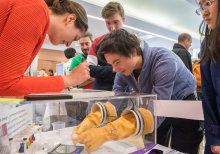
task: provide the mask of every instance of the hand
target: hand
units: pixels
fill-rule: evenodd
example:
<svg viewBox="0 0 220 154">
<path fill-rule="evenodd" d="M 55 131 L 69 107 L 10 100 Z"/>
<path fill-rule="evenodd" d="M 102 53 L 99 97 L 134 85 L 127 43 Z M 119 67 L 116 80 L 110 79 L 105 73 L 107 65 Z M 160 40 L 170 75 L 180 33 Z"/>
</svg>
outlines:
<svg viewBox="0 0 220 154">
<path fill-rule="evenodd" d="M 86 62 L 82 62 L 84 63 L 81 63 L 71 71 L 69 75 L 65 76 L 63 76 L 64 84 L 65 87 L 67 87 L 71 86 L 76 87 L 78 85 L 79 85 L 90 78 L 90 71 L 89 66 Z"/>
<path fill-rule="evenodd" d="M 75 145 L 78 142 L 75 142 L 75 136 L 78 135 L 79 135 L 85 131 L 91 128 L 95 128 L 101 124 L 101 113 L 102 112 L 98 111 L 94 113 L 90 113 L 77 127 L 75 127 L 72 133 L 72 140 Z"/>
<path fill-rule="evenodd" d="M 127 114 L 112 122 L 111 122 L 104 126 L 100 128 L 91 128 L 86 131 L 84 131 L 77 136 L 77 138 L 74 134 L 72 138 L 74 144 L 79 143 L 84 144 L 90 151 L 94 151 L 95 150 L 107 141 L 113 140 L 117 140 L 124 139 L 131 136 L 131 135 L 135 133 L 136 127 L 136 120 L 134 115 L 132 114 Z"/>
<path fill-rule="evenodd" d="M 106 136 L 105 130 L 104 132 L 102 128 L 90 128 L 90 129 L 82 133 L 74 138 L 73 141 L 74 144 L 79 143 L 81 143 L 85 145 L 90 151 L 94 151 L 95 150 L 107 141 L 108 139 L 104 136 Z"/>
<path fill-rule="evenodd" d="M 87 116 L 86 117 L 77 127 L 75 127 L 72 133 L 73 135 L 76 134 L 80 134 L 88 129 L 93 128 L 95 128 L 99 126 L 101 122 L 101 113 L 102 112 L 98 111 L 94 113 L 91 113 Z"/>
<path fill-rule="evenodd" d="M 211 146 L 211 151 L 216 154 L 220 154 L 220 146 L 211 145 L 210 148 Z"/>
</svg>

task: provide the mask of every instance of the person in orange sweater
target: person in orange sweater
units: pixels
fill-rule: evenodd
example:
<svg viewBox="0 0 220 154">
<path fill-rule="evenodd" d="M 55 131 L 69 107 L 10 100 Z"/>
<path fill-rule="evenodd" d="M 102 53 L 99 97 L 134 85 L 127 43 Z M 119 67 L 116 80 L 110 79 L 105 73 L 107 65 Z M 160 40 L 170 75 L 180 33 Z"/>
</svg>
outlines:
<svg viewBox="0 0 220 154">
<path fill-rule="evenodd" d="M 88 29 L 88 21 L 85 9 L 78 3 L 68 0 L 36 0 L 32 1 L 28 0 L 4 0 L 0 2 L 0 96 L 19 96 L 32 93 L 55 92 L 61 91 L 66 87 L 79 85 L 90 78 L 88 65 L 86 62 L 82 63 L 72 71 L 68 76 L 34 77 L 24 76 L 25 72 L 39 51 L 44 41 L 47 33 L 52 44 L 56 45 L 61 44 L 68 46 L 74 41 L 78 40 Z"/>
</svg>

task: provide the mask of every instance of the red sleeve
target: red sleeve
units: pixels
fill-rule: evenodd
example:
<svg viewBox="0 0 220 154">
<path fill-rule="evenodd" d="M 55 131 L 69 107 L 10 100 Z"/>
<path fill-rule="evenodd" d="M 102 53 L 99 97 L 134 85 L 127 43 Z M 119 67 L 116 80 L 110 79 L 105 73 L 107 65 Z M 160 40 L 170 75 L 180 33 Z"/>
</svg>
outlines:
<svg viewBox="0 0 220 154">
<path fill-rule="evenodd" d="M 103 35 L 95 39 L 92 44 L 89 50 L 89 52 L 87 58 L 87 63 L 90 65 L 96 65 L 94 66 L 98 65 L 97 50 L 98 47 L 105 36 L 106 34 Z"/>
<path fill-rule="evenodd" d="M 89 55 L 97 56 L 97 48 L 105 36 L 106 34 L 103 35 L 95 39 L 92 44 L 89 51 L 88 55 Z"/>
<path fill-rule="evenodd" d="M 7 9 L 2 9 L 1 7 L 6 5 L 0 6 L 0 16 L 4 16 L 4 21 L 0 21 L 0 95 L 5 96 L 14 95 L 14 96 L 27 94 L 32 93 L 51 92 L 55 92 L 60 91 L 64 89 L 64 82 L 61 76 L 49 77 L 24 77 L 24 73 L 28 67 L 31 63 L 38 52 L 46 36 L 47 31 L 49 26 L 49 12 L 47 6 L 43 0 L 36 0 L 32 1 L 28 0 L 10 0 L 7 6 Z"/>
</svg>

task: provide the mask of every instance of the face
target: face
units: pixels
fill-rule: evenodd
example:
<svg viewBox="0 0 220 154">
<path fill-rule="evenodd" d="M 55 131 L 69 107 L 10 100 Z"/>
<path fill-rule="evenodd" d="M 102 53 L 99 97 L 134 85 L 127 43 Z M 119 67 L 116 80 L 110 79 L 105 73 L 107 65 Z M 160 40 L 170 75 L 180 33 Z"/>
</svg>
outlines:
<svg viewBox="0 0 220 154">
<path fill-rule="evenodd" d="M 135 69 L 136 63 L 137 63 L 136 59 L 133 55 L 130 57 L 121 56 L 121 55 L 114 53 L 108 53 L 104 55 L 105 58 L 108 63 L 112 65 L 113 69 L 113 72 L 119 72 L 126 76 L 129 76 Z"/>
<path fill-rule="evenodd" d="M 56 18 L 53 19 L 56 21 L 56 24 L 53 25 L 51 29 L 48 33 L 49 37 L 50 40 L 53 45 L 64 44 L 68 47 L 69 46 L 70 46 L 73 41 L 77 41 L 81 37 L 83 33 L 80 29 L 75 27 L 75 23 L 76 17 L 74 14 L 64 14 L 66 15 L 59 16 Z"/>
<path fill-rule="evenodd" d="M 105 19 L 106 26 L 109 31 L 110 32 L 114 31 L 116 29 L 122 28 L 123 24 L 125 21 L 125 17 L 121 17 L 119 13 L 118 13 L 114 14 L 114 15 L 110 17 Z"/>
<path fill-rule="evenodd" d="M 188 51 L 191 45 L 192 41 L 192 40 L 187 39 L 186 41 L 185 39 L 185 47 Z"/>
<path fill-rule="evenodd" d="M 82 37 L 82 39 L 81 37 L 79 41 L 81 49 L 84 55 L 87 56 L 92 43 L 89 37 Z"/>
<path fill-rule="evenodd" d="M 215 29 L 216 25 L 217 16 L 218 10 L 218 0 L 201 0 L 199 1 L 200 7 L 201 9 L 204 6 L 206 6 L 206 4 L 212 4 L 208 6 L 203 8 L 202 15 L 204 20 L 207 24 L 209 29 Z M 210 2 L 212 3 L 207 3 Z"/>
</svg>

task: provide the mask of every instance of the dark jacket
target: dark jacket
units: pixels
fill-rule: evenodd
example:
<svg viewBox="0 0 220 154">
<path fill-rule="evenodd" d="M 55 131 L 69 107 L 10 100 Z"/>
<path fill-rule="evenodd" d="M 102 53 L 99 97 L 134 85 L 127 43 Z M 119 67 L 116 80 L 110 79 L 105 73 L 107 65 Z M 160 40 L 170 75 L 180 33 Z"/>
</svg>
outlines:
<svg viewBox="0 0 220 154">
<path fill-rule="evenodd" d="M 204 116 L 205 122 L 204 120 L 205 132 L 206 142 L 205 153 L 211 153 L 210 146 L 211 145 L 216 145 L 220 146 L 220 61 L 215 64 L 211 61 L 206 64 L 201 63 L 200 65 L 202 82 L 202 86 L 203 100 L 202 99 Z M 202 54 L 205 52 L 202 44 L 201 48 Z"/>
<path fill-rule="evenodd" d="M 98 64 L 101 66 L 97 66 L 91 65 L 89 66 L 90 70 L 90 76 L 95 78 L 95 81 L 94 81 L 92 89 L 99 90 L 105 90 L 112 91 L 113 86 L 115 77 L 115 73 L 113 71 L 113 67 L 110 65 L 106 63 L 103 63 L 99 61 Z"/>
<path fill-rule="evenodd" d="M 125 91 L 126 85 L 130 85 L 137 93 L 148 93 L 157 94 L 157 100 L 181 100 L 190 94 L 192 94 L 196 89 L 196 80 L 192 73 L 188 71 L 180 59 L 172 52 L 164 48 L 160 48 L 156 47 L 152 48 L 148 46 L 148 44 L 144 41 L 143 56 L 143 64 L 141 72 L 138 78 L 138 83 L 133 74 L 126 76 L 119 72 L 116 73 L 115 81 L 114 83 L 113 90 L 116 94 Z"/>
<path fill-rule="evenodd" d="M 114 85 L 115 74 L 113 71 L 113 70 L 112 66 L 106 63 L 99 60 L 98 60 L 97 56 L 97 52 L 103 39 L 105 35 L 102 35 L 94 40 L 91 47 L 90 46 L 90 50 L 88 54 L 87 60 L 92 62 L 93 63 L 87 62 L 91 65 L 89 65 L 90 71 L 90 76 L 94 78 L 95 78 L 92 89 L 99 90 L 105 90 L 112 91 L 113 83 Z M 95 62 L 93 62 L 94 58 L 95 60 Z M 91 59 L 89 58 L 94 57 Z"/>
<path fill-rule="evenodd" d="M 119 72 L 116 73 L 115 81 L 114 82 L 113 91 L 117 94 L 121 92 L 124 92 L 127 85 L 133 88 L 134 91 L 138 93 L 156 94 L 158 100 L 181 100 L 193 93 L 196 88 L 196 80 L 192 73 L 187 69 L 177 55 L 170 51 L 164 48 L 160 48 L 156 47 L 152 48 L 148 46 L 149 45 L 144 41 L 144 46 L 142 50 L 143 52 L 143 64 L 142 69 L 137 81 L 135 78 L 133 72 L 130 76 L 126 76 Z M 158 127 L 165 118 L 161 118 L 157 120 Z"/>
<path fill-rule="evenodd" d="M 190 71 L 192 74 L 192 67 L 191 56 L 189 52 L 181 45 L 177 43 L 175 43 L 173 47 L 173 50 L 172 51 L 178 55 L 185 65 Z"/>
</svg>

